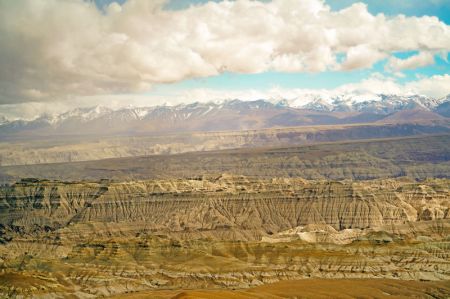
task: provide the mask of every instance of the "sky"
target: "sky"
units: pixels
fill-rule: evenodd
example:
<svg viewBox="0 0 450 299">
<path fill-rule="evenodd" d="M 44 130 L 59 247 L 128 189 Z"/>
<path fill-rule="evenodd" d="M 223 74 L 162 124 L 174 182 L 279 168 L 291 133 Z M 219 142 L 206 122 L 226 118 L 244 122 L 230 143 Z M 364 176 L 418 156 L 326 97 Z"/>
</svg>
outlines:
<svg viewBox="0 0 450 299">
<path fill-rule="evenodd" d="M 293 99 L 312 93 L 373 95 L 378 93 L 399 94 L 419 94 L 440 98 L 450 94 L 450 1 L 446 0 L 271 0 L 264 1 L 150 0 L 0 0 L 0 114 L 12 119 L 21 118 L 32 119 L 44 113 L 59 113 L 78 107 L 101 105 L 111 107 L 169 105 L 199 101 L 213 101 L 236 98 L 247 100 L 260 99 Z"/>
</svg>

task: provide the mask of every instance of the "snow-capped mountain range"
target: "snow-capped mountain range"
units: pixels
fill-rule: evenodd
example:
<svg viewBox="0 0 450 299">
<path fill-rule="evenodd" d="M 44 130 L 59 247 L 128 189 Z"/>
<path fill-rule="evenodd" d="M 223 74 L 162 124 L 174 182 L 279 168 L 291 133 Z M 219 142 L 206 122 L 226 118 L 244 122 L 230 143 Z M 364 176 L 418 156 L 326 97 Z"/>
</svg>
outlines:
<svg viewBox="0 0 450 299">
<path fill-rule="evenodd" d="M 0 116 L 0 136 L 24 132 L 40 134 L 99 134 L 108 133 L 186 131 L 191 130 L 198 131 L 253 129 L 282 126 L 321 125 L 377 122 L 385 120 L 394 121 L 441 120 L 449 117 L 450 105 L 450 95 L 441 99 L 436 99 L 418 95 L 405 96 L 395 95 L 377 95 L 366 97 L 351 95 L 326 95 L 310 94 L 303 97 L 294 99 L 245 101 L 239 100 L 227 100 L 215 102 L 183 104 L 174 106 L 130 107 L 118 109 L 112 109 L 102 106 L 86 108 L 79 108 L 57 115 L 43 115 L 31 121 L 21 120 L 9 121 L 5 118 Z M 400 114 L 400 112 L 415 110 L 415 113 Z"/>
</svg>

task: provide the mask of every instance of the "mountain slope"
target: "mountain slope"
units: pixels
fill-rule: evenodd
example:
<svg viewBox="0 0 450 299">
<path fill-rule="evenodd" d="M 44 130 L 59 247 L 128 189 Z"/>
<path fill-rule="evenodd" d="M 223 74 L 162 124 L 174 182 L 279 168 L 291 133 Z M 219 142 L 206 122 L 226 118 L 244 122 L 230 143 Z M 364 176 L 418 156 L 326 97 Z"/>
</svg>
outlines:
<svg viewBox="0 0 450 299">
<path fill-rule="evenodd" d="M 450 118 L 450 97 L 447 97 L 448 101 L 444 102 L 438 106 L 436 107 L 435 112 L 445 117 Z"/>
<path fill-rule="evenodd" d="M 443 120 L 447 119 L 443 116 L 433 112 L 421 109 L 415 108 L 417 109 L 404 110 L 398 111 L 391 114 L 379 120 L 379 122 L 388 123 L 405 123 L 418 121 L 418 122 L 422 121 Z"/>
</svg>

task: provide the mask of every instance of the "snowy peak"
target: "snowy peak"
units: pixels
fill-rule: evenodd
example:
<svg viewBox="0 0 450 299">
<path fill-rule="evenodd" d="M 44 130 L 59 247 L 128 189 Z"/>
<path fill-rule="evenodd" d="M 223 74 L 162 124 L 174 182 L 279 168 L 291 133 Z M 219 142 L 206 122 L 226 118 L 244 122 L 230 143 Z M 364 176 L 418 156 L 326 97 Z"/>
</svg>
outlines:
<svg viewBox="0 0 450 299">
<path fill-rule="evenodd" d="M 398 95 L 387 95 L 383 94 L 373 95 L 356 95 L 352 94 L 334 95 L 330 95 L 326 94 L 309 94 L 290 101 L 289 104 L 291 107 L 316 111 L 333 112 L 365 112 L 379 114 L 387 114 L 407 109 L 414 109 L 418 108 L 428 110 L 430 111 L 434 109 L 444 101 L 448 101 L 448 98 L 440 99 L 436 99 L 419 95 L 412 95 L 408 96 Z"/>
<path fill-rule="evenodd" d="M 123 122 L 127 122 L 138 121 L 144 119 L 153 109 L 154 108 L 142 107 L 131 107 L 127 108 L 123 108 L 115 111 L 111 111 L 110 113 L 103 115 L 98 118 L 101 118 L 109 120 Z"/>
<path fill-rule="evenodd" d="M 299 108 L 310 110 L 319 111 L 327 111 L 327 112 L 335 110 L 332 104 L 331 104 L 327 101 L 321 98 L 317 98 L 307 104 L 304 105 Z"/>
<path fill-rule="evenodd" d="M 79 119 L 83 121 L 89 121 L 98 118 L 111 112 L 113 110 L 112 109 L 102 106 L 94 106 L 96 107 L 84 108 L 77 108 L 60 115 L 58 120 L 63 120 L 71 118 L 75 118 Z"/>
<path fill-rule="evenodd" d="M 44 114 L 33 121 L 35 122 L 48 123 L 52 125 L 57 125 L 63 123 L 67 121 L 71 121 L 88 122 L 95 119 L 107 114 L 111 113 L 113 110 L 109 108 L 102 106 L 94 106 L 96 107 L 81 108 L 77 108 L 61 114 L 57 115 Z"/>
<path fill-rule="evenodd" d="M 235 100 L 228 100 L 223 102 L 223 107 L 227 109 L 234 110 L 244 111 L 245 110 L 259 110 L 275 108 L 275 105 L 269 101 L 262 99 L 251 101 L 244 101 L 237 99 L 233 99 Z"/>
</svg>

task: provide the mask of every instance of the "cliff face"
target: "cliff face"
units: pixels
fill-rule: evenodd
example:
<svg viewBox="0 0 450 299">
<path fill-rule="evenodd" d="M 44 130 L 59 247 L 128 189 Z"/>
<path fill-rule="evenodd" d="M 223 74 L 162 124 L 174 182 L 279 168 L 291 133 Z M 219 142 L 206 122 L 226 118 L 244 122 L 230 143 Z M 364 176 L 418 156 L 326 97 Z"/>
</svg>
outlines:
<svg viewBox="0 0 450 299">
<path fill-rule="evenodd" d="M 450 221 L 449 217 L 450 179 L 435 179 L 419 182 L 406 179 L 391 179 L 355 182 L 347 181 L 313 181 L 285 178 L 257 179 L 241 176 L 222 175 L 218 177 L 122 182 L 69 182 L 26 180 L 0 189 L 0 294 L 10 298 L 17 295 L 90 297 L 125 293 L 131 291 L 165 288 L 244 288 L 288 279 L 317 278 L 376 278 L 448 280 L 450 276 L 449 249 Z"/>
<path fill-rule="evenodd" d="M 217 178 L 209 178 L 186 180 L 160 180 L 123 183 L 69 183 L 45 181 L 41 182 L 23 182 L 1 189 L 0 224 L 22 227 L 25 231 L 38 226 L 45 226 L 49 229 L 56 229 L 70 224 L 94 222 L 107 223 L 145 223 L 147 229 L 159 230 L 174 234 L 183 233 L 213 236 L 216 232 L 221 236 L 232 231 L 245 239 L 257 239 L 262 236 L 309 224 L 327 224 L 337 230 L 352 228 L 362 229 L 376 226 L 401 224 L 410 221 L 445 219 L 449 217 L 450 180 L 435 180 L 418 183 L 406 180 L 387 180 L 354 182 L 310 181 L 299 179 L 255 179 L 223 175 Z"/>
</svg>

